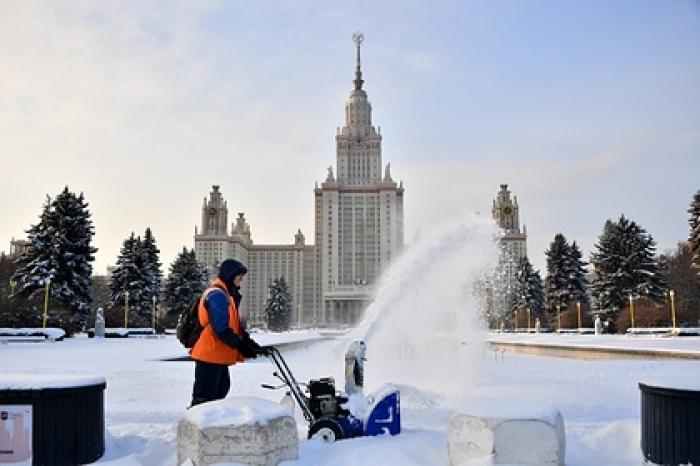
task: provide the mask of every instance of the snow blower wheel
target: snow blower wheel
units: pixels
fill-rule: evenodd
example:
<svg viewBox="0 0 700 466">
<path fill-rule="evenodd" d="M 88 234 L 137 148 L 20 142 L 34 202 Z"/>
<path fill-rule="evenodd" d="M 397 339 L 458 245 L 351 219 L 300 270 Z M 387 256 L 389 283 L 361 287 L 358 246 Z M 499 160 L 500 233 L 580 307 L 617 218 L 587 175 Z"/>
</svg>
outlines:
<svg viewBox="0 0 700 466">
<path fill-rule="evenodd" d="M 316 421 L 310 426 L 308 434 L 308 439 L 318 439 L 325 443 L 331 443 L 343 439 L 343 433 L 342 428 L 339 423 L 334 420 L 329 418 L 325 418 Z"/>
</svg>

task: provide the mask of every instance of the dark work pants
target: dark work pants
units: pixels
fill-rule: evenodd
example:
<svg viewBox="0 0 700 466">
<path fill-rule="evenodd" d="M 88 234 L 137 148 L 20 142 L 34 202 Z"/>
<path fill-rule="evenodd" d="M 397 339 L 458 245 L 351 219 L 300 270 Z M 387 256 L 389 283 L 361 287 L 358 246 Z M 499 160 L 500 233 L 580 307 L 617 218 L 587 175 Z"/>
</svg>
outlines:
<svg viewBox="0 0 700 466">
<path fill-rule="evenodd" d="M 225 365 L 216 364 L 199 361 L 195 361 L 195 375 L 191 405 L 194 406 L 205 402 L 222 399 L 226 396 L 230 388 L 229 366 Z"/>
</svg>

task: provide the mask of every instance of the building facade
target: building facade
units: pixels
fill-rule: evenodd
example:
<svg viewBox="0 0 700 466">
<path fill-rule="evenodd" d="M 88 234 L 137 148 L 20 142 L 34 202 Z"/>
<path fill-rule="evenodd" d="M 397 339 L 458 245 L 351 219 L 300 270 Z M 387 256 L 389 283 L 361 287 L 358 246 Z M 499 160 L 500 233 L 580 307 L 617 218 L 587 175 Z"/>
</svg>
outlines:
<svg viewBox="0 0 700 466">
<path fill-rule="evenodd" d="M 294 237 L 294 242 L 287 245 L 255 245 L 249 227 L 242 212 L 228 232 L 228 207 L 220 191 L 220 187 L 215 185 L 202 206 L 201 227 L 195 229 L 195 249 L 197 258 L 213 271 L 224 258 L 236 258 L 249 266 L 249 273 L 243 284 L 243 312 L 253 324 L 261 324 L 264 320 L 263 313 L 269 285 L 275 278 L 284 277 L 289 284 L 293 306 L 293 323 L 300 326 L 309 325 L 351 324 L 357 321 L 365 307 L 373 299 L 380 276 L 403 248 L 403 185 L 393 180 L 389 164 L 382 166 L 382 137 L 379 129 L 372 125 L 372 106 L 363 87 L 360 53 L 363 36 L 355 33 L 356 59 L 354 86 L 345 105 L 345 123 L 336 133 L 336 168 L 328 167 L 326 180 L 314 187 L 315 236 L 313 245 L 307 245 L 300 229 Z"/>
</svg>

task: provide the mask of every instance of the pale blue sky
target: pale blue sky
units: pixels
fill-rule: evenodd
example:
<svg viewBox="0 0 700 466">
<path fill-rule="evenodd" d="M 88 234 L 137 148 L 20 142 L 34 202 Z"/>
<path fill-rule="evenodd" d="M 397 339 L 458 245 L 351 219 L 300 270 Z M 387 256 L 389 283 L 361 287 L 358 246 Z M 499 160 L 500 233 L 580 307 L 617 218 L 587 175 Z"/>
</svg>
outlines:
<svg viewBox="0 0 700 466">
<path fill-rule="evenodd" d="M 344 2 L 310 1 L 256 2 L 26 2 L 4 2 L 0 19 L 0 160 L 3 170 L 0 250 L 36 220 L 46 193 L 55 194 L 65 185 L 85 193 L 92 206 L 96 230 L 97 272 L 114 262 L 123 238 L 151 226 L 168 265 L 183 244 L 191 248 L 202 199 L 214 183 L 220 184 L 234 218 L 237 211 L 247 212 L 255 243 L 290 243 L 298 227 L 313 241 L 313 184 L 325 177 L 325 167 L 335 163 L 334 137 L 353 78 L 353 31 L 364 32 L 363 63 L 365 86 L 374 105 L 374 124 L 382 127 L 384 163 L 392 162 L 392 176 L 405 182 L 406 237 L 410 240 L 418 229 L 424 234 L 447 217 L 474 211 L 487 214 L 500 183 L 509 183 L 521 203 L 521 221 L 529 226 L 529 255 L 538 268 L 544 265 L 543 252 L 557 231 L 580 243 L 587 257 L 606 219 L 623 213 L 640 222 L 658 241 L 663 251 L 688 235 L 686 210 L 694 192 L 700 189 L 700 1 L 584 1 Z"/>
</svg>

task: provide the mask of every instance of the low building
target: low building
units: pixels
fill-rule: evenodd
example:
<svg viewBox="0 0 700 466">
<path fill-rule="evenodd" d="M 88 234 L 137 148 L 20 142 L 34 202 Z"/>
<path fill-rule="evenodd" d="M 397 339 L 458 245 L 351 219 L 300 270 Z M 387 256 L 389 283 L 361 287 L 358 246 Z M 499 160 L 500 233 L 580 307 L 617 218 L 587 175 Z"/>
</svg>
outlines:
<svg viewBox="0 0 700 466">
<path fill-rule="evenodd" d="M 18 257 L 28 252 L 31 248 L 31 244 L 28 240 L 24 240 L 12 238 L 10 245 L 10 250 L 9 257 Z"/>
</svg>

